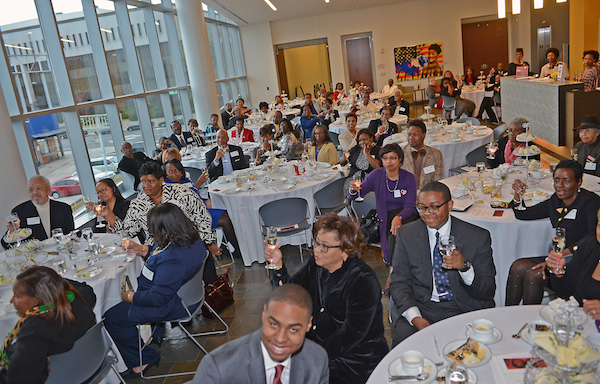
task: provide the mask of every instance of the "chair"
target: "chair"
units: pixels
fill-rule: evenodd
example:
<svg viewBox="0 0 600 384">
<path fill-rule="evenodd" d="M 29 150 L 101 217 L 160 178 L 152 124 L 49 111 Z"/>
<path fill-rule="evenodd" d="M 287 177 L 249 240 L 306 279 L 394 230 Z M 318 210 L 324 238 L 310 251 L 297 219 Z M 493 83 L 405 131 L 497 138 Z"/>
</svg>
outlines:
<svg viewBox="0 0 600 384">
<path fill-rule="evenodd" d="M 126 383 L 116 369 L 114 365 L 117 361 L 116 357 L 108 354 L 112 349 L 112 344 L 103 326 L 103 322 L 99 322 L 91 328 L 79 339 L 74 344 L 72 349 L 61 354 L 50 356 L 48 368 L 50 372 L 46 383 L 50 384 L 77 383 L 99 383 L 107 374 L 109 369 L 113 370 L 122 384 Z"/>
<path fill-rule="evenodd" d="M 203 278 L 204 272 L 208 258 L 213 256 L 207 251 L 203 264 L 198 272 L 178 290 L 177 294 L 181 299 L 187 315 L 183 318 L 164 321 L 167 322 L 175 322 L 183 331 L 189 339 L 193 342 L 206 354 L 209 354 L 206 350 L 194 337 L 223 334 L 227 333 L 229 328 L 227 324 L 204 300 L 205 292 Z M 209 310 L 221 323 L 226 329 L 221 330 L 191 334 L 182 324 L 190 321 L 202 310 L 202 306 L 206 306 Z M 192 375 L 196 371 L 150 376 L 145 376 L 142 370 L 141 375 L 142 379 L 171 377 L 185 375 Z M 142 357 L 143 342 L 141 337 L 138 337 L 138 352 L 141 366 L 143 366 Z M 188 307 L 195 304 L 199 304 L 193 313 L 189 311 Z"/>
<path fill-rule="evenodd" d="M 456 100 L 454 97 L 442 95 L 443 103 L 443 109 L 444 111 L 442 115 L 444 119 L 449 120 L 450 120 L 455 118 Z"/>
<path fill-rule="evenodd" d="M 135 183 L 135 179 L 134 176 L 124 171 L 121 171 L 120 174 L 122 178 L 124 187 L 126 191 L 137 191 L 134 187 Z"/>
<path fill-rule="evenodd" d="M 189 177 L 193 184 L 194 183 L 195 184 L 202 174 L 203 172 L 203 170 L 193 167 L 184 167 L 185 171 L 189 173 Z"/>
<path fill-rule="evenodd" d="M 329 131 L 329 135 L 333 144 L 334 144 L 336 148 L 340 145 L 339 139 L 339 135 L 337 133 Z"/>
<path fill-rule="evenodd" d="M 473 117 L 465 117 L 457 120 L 458 123 L 464 123 L 467 121 L 471 121 L 472 125 L 476 126 L 480 126 L 481 124 L 481 123 L 477 118 Z"/>
<path fill-rule="evenodd" d="M 222 244 L 225 244 L 229 253 L 231 258 L 231 262 L 226 263 L 222 264 L 215 260 L 214 261 L 218 269 L 223 269 L 230 266 L 234 264 L 235 260 L 234 259 L 233 252 L 235 249 L 233 245 L 228 240 L 222 227 L 219 226 L 213 229 L 213 233 L 215 234 L 217 246 L 220 248 Z"/>
<path fill-rule="evenodd" d="M 324 187 L 313 195 L 316 205 L 316 211 L 318 217 L 330 212 L 338 213 L 348 206 L 344 192 L 344 185 L 347 178 L 341 178 Z"/>
<path fill-rule="evenodd" d="M 354 215 L 359 221 L 369 213 L 372 209 L 376 209 L 376 197 L 374 192 L 370 192 L 364 196 L 364 200 L 361 202 L 354 200 L 351 201 L 351 208 Z M 373 243 L 369 245 L 381 246 L 377 243 Z"/>
<path fill-rule="evenodd" d="M 494 140 L 497 141 L 503 134 L 506 130 L 507 129 L 507 125 L 508 124 L 504 123 L 495 128 L 493 131 Z"/>
<path fill-rule="evenodd" d="M 311 225 L 309 221 L 308 202 L 302 198 L 285 198 L 267 203 L 259 208 L 259 216 L 262 223 L 262 228 L 269 226 L 277 227 L 277 233 L 278 237 L 291 236 L 304 231 L 306 238 L 306 244 L 310 244 L 310 240 L 306 234 L 306 231 L 311 229 Z M 303 262 L 302 246 L 299 244 L 301 260 Z"/>
<path fill-rule="evenodd" d="M 479 147 L 473 150 L 466 155 L 467 166 L 475 167 L 477 162 L 486 162 L 487 155 L 486 148 L 487 144 Z"/>
</svg>

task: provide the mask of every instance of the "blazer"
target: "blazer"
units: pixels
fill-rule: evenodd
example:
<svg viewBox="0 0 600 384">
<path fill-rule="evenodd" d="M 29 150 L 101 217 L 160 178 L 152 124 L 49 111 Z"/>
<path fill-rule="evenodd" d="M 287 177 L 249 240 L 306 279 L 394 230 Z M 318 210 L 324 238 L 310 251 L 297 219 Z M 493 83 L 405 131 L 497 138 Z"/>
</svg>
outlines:
<svg viewBox="0 0 600 384">
<path fill-rule="evenodd" d="M 185 146 L 190 145 L 191 145 L 195 142 L 191 132 L 186 131 L 182 131 L 182 136 L 183 134 L 186 143 Z M 169 140 L 171 140 L 177 147 L 180 151 L 183 145 L 182 145 L 179 139 L 175 134 L 176 133 L 172 133 L 170 137 L 169 135 Z"/>
<path fill-rule="evenodd" d="M 228 111 L 224 111 L 221 113 L 222 123 L 223 127 L 227 127 L 231 118 L 233 117 L 232 113 L 226 112 Z"/>
<path fill-rule="evenodd" d="M 314 160 L 321 162 L 325 162 L 333 165 L 337 164 L 337 150 L 335 146 L 332 142 L 327 142 L 329 143 L 324 143 L 315 159 L 316 147 L 312 146 L 309 149 L 309 159 Z"/>
<path fill-rule="evenodd" d="M 138 189 L 137 188 L 140 182 L 139 170 L 144 163 L 153 160 L 149 158 L 142 152 L 133 152 L 133 159 L 128 158 L 123 156 L 118 165 L 118 169 L 134 176 L 134 189 Z"/>
<path fill-rule="evenodd" d="M 394 122 L 388 121 L 389 130 L 389 134 L 387 136 L 382 134 L 376 142 L 376 145 L 380 146 L 380 148 L 383 144 L 383 140 L 388 136 L 399 132 L 398 127 Z M 369 122 L 369 124 L 368 129 L 369 129 L 375 134 L 377 133 L 378 129 L 382 124 L 380 117 L 379 119 L 374 119 Z"/>
<path fill-rule="evenodd" d="M 223 166 L 222 159 L 219 160 L 219 164 L 217 165 L 214 164 L 214 160 L 216 156 L 217 146 L 216 146 L 206 153 L 206 160 L 207 168 L 209 172 L 210 182 L 214 181 L 214 180 L 223 175 Z M 250 167 L 241 147 L 233 145 L 228 145 L 229 150 L 233 169 L 234 170 L 244 169 Z"/>
<path fill-rule="evenodd" d="M 398 229 L 391 278 L 390 291 L 399 313 L 403 313 L 409 308 L 427 302 L 431 299 L 433 287 L 432 261 L 426 224 L 421 219 L 402 226 Z M 456 304 L 463 312 L 467 312 L 495 306 L 494 298 L 496 287 L 495 279 L 496 271 L 492 256 L 491 239 L 489 232 L 484 229 L 463 221 L 455 217 L 451 217 L 451 234 L 455 239 L 457 249 L 461 251 L 465 259 L 471 262 L 475 271 L 475 276 L 473 282 L 470 286 L 465 285 L 457 270 L 448 270 L 448 275 L 450 284 Z"/>
<path fill-rule="evenodd" d="M 72 210 L 68 204 L 51 199 L 49 200 L 50 208 L 50 233 L 52 229 L 58 228 L 62 228 L 64 233 L 67 234 L 75 229 Z M 16 212 L 21 220 L 21 228 L 32 228 L 32 234 L 29 238 L 34 238 L 42 241 L 48 238 L 47 233 L 40 220 L 38 224 L 28 224 L 28 219 L 40 218 L 35 204 L 30 200 L 16 206 L 11 212 Z M 2 238 L 1 243 L 6 250 L 8 245 Z"/>
<path fill-rule="evenodd" d="M 261 344 L 261 329 L 252 333 L 229 342 L 212 351 L 201 360 L 193 380 L 188 383 L 195 384 L 208 383 L 215 384 L 228 384 L 232 383 L 249 384 L 264 384 L 266 380 L 265 368 Z M 303 347 L 291 357 L 290 374 L 290 384 L 325 384 L 329 382 L 328 356 L 324 349 L 313 341 L 305 339 Z"/>
<path fill-rule="evenodd" d="M 600 166 L 598 166 L 600 162 L 600 139 L 592 150 L 586 158 L 586 144 L 580 142 L 575 145 L 574 150 L 577 155 L 577 160 L 584 168 L 584 173 L 591 174 L 591 175 L 600 176 Z M 589 169 L 586 169 L 586 164 L 590 162 Z"/>
<path fill-rule="evenodd" d="M 389 106 L 393 108 L 394 108 L 394 113 L 396 113 L 396 108 L 398 114 L 409 116 L 410 106 L 410 104 L 405 100 L 401 100 L 400 104 L 398 105 L 394 97 L 392 96 L 388 101 Z"/>
<path fill-rule="evenodd" d="M 419 190 L 426 184 L 432 181 L 438 181 L 444 178 L 444 166 L 442 153 L 437 149 L 425 145 L 424 148 L 426 152 L 425 156 L 423 158 L 421 170 L 419 177 L 419 184 L 417 187 Z M 401 168 L 411 173 L 415 174 L 414 163 L 414 159 L 412 155 L 412 148 L 408 144 L 403 148 L 404 154 L 404 159 Z M 425 174 L 424 169 L 429 166 L 434 166 L 434 171 L 427 174 Z"/>
</svg>

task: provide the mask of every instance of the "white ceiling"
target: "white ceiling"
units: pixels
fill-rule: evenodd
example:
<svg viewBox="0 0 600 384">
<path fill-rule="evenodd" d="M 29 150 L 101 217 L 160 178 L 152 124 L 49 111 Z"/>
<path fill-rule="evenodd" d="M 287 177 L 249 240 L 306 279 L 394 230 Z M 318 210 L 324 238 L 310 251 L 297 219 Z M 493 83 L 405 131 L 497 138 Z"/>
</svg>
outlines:
<svg viewBox="0 0 600 384">
<path fill-rule="evenodd" d="M 282 20 L 343 11 L 359 8 L 365 8 L 409 1 L 414 0 L 330 0 L 329 4 L 322 0 L 270 0 L 278 10 L 274 11 L 266 4 L 264 0 L 203 0 L 204 3 L 217 11 L 222 13 L 233 21 L 240 25 L 253 24 L 267 21 Z"/>
</svg>

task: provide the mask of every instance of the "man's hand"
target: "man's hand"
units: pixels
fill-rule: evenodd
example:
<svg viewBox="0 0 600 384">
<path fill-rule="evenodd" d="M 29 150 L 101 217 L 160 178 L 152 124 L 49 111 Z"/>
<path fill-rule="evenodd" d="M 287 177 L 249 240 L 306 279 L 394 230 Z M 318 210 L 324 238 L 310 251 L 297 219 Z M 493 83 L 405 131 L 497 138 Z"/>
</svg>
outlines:
<svg viewBox="0 0 600 384">
<path fill-rule="evenodd" d="M 443 260 L 444 264 L 447 268 L 455 269 L 459 270 L 464 268 L 465 261 L 462 254 L 460 250 L 455 250 L 451 252 L 451 256 L 443 256 Z"/>
<path fill-rule="evenodd" d="M 416 317 L 412 320 L 412 324 L 417 330 L 421 330 L 431 325 L 427 320 L 422 317 Z"/>
<path fill-rule="evenodd" d="M 227 151 L 225 150 L 227 149 L 219 148 L 216 153 L 214 161 L 217 162 L 222 158 L 224 157 Z"/>
</svg>

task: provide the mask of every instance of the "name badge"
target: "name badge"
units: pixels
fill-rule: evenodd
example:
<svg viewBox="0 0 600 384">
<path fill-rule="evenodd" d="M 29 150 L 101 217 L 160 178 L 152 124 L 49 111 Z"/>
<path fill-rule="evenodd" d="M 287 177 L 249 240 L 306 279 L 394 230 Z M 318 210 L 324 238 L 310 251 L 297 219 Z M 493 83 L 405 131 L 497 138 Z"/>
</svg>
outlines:
<svg viewBox="0 0 600 384">
<path fill-rule="evenodd" d="M 586 170 L 595 171 L 597 168 L 597 164 L 592 162 L 586 162 L 585 165 L 584 169 Z"/>
<path fill-rule="evenodd" d="M 35 225 L 40 224 L 40 217 L 31 217 L 27 218 L 27 225 Z"/>
<path fill-rule="evenodd" d="M 193 142 L 193 137 L 188 137 L 187 140 L 187 142 Z"/>
<path fill-rule="evenodd" d="M 569 219 L 574 220 L 576 219 L 577 209 L 572 209 L 565 217 L 564 215 L 564 219 Z"/>
<path fill-rule="evenodd" d="M 394 198 L 400 198 L 401 196 L 401 191 L 399 190 L 394 190 Z"/>
<path fill-rule="evenodd" d="M 401 112 L 405 112 L 406 110 L 406 108 L 404 107 L 399 107 L 399 111 Z"/>
<path fill-rule="evenodd" d="M 431 166 L 428 166 L 424 168 L 423 169 L 424 174 L 429 174 L 435 172 L 435 170 L 434 165 L 429 165 Z"/>
<path fill-rule="evenodd" d="M 239 157 L 239 152 L 237 151 L 233 152 L 230 152 L 230 156 L 233 158 L 234 157 Z"/>
<path fill-rule="evenodd" d="M 147 278 L 148 280 L 153 281 L 154 274 L 145 264 L 141 272 L 143 276 Z"/>
</svg>

